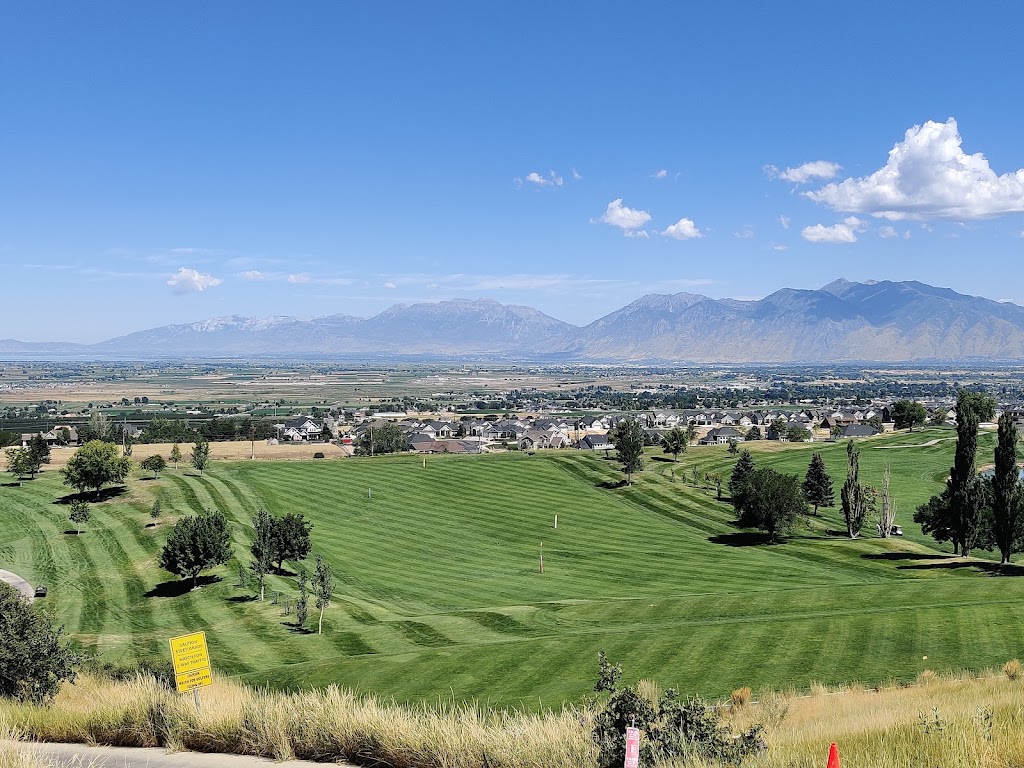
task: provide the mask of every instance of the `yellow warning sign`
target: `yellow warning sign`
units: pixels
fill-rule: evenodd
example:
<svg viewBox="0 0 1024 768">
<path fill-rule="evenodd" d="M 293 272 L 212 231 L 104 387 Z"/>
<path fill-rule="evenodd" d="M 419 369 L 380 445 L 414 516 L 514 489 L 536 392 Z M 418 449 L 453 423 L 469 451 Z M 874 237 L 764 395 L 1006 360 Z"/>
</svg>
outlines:
<svg viewBox="0 0 1024 768">
<path fill-rule="evenodd" d="M 178 692 L 184 692 L 213 684 L 209 656 L 204 632 L 198 632 L 169 639 L 173 664 L 175 672 Z"/>
</svg>

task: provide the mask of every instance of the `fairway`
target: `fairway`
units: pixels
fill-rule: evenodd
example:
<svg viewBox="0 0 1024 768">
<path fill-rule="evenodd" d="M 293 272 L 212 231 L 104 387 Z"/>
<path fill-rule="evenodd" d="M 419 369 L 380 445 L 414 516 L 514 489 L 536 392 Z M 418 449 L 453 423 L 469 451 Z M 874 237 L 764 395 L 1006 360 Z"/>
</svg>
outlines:
<svg viewBox="0 0 1024 768">
<path fill-rule="evenodd" d="M 598 649 L 623 662 L 627 679 L 653 678 L 691 694 L 720 696 L 741 685 L 778 687 L 915 677 L 920 670 L 988 667 L 1024 653 L 1024 580 L 993 576 L 988 563 L 958 560 L 934 549 L 911 521 L 914 507 L 940 488 L 952 460 L 953 442 L 909 448 L 952 433 L 933 430 L 862 442 L 861 480 L 880 484 L 883 463 L 890 462 L 904 539 L 866 538 L 853 542 L 841 536 L 841 511 L 825 510 L 787 543 L 768 547 L 732 525 L 732 506 L 682 481 L 693 466 L 727 475 L 734 460 L 723 448 L 692 448 L 682 457 L 673 483 L 670 460 L 653 452 L 631 488 L 620 487 L 617 463 L 584 451 L 461 457 L 404 456 L 305 462 L 216 463 L 204 477 L 173 469 L 156 481 L 133 478 L 125 494 L 93 507 L 94 515 L 82 536 L 68 535 L 67 505 L 52 503 L 65 492 L 55 471 L 34 481 L 0 488 L 0 565 L 50 588 L 49 605 L 77 641 L 110 659 L 126 654 L 166 657 L 167 637 L 206 630 L 214 668 L 247 681 L 289 687 L 332 683 L 389 694 L 400 700 L 469 699 L 532 708 L 584 697 L 594 684 Z M 296 632 L 278 605 L 251 600 L 251 590 L 237 587 L 237 561 L 213 572 L 220 579 L 188 593 L 154 564 L 174 517 L 216 507 L 234 521 L 235 552 L 247 560 L 251 514 L 262 505 L 274 513 L 303 512 L 314 522 L 313 543 L 335 569 L 335 600 L 326 612 L 324 636 Z M 845 445 L 749 444 L 758 464 L 803 474 L 812 451 L 822 451 L 838 492 L 845 474 Z M 273 576 L 268 589 L 296 595 L 295 579 Z M 992 437 L 980 438 L 979 462 L 991 461 Z M 152 528 L 148 510 L 159 496 L 165 512 Z M 542 542 L 545 572 L 538 570 Z"/>
</svg>

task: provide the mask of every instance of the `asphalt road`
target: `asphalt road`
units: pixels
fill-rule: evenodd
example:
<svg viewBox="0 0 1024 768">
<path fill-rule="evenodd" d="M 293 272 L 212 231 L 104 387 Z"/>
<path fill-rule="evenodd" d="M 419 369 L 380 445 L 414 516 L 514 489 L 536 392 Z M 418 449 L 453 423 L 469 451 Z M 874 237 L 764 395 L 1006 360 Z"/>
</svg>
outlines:
<svg viewBox="0 0 1024 768">
<path fill-rule="evenodd" d="M 15 742 L 0 742 L 17 750 L 30 751 L 60 766 L 73 766 L 79 768 L 259 768 L 274 766 L 292 767 L 317 766 L 321 768 L 328 764 L 303 761 L 276 762 L 268 759 L 246 756 L 189 752 L 170 753 L 160 748 L 91 747 L 78 744 L 67 744 Z M 346 762 L 339 765 L 351 765 Z"/>
<path fill-rule="evenodd" d="M 26 580 L 14 573 L 6 570 L 0 569 L 0 580 L 12 586 L 19 591 L 22 595 L 30 600 L 34 599 L 34 589 Z"/>
</svg>

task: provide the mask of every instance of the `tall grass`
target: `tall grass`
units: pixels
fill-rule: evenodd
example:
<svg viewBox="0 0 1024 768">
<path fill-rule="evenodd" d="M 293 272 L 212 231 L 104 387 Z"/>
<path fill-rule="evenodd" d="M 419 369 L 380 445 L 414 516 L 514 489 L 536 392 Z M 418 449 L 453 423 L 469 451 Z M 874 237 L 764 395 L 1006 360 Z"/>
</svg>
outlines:
<svg viewBox="0 0 1024 768">
<path fill-rule="evenodd" d="M 358 696 L 337 687 L 293 693 L 250 688 L 222 678 L 202 692 L 201 709 L 197 712 L 191 697 L 170 692 L 151 677 L 141 676 L 131 681 L 112 681 L 85 674 L 73 685 L 66 686 L 48 707 L 0 702 L 0 718 L 38 740 L 137 746 L 165 746 L 172 749 L 257 755 L 282 760 L 295 758 L 323 761 L 348 760 L 357 764 L 451 768 L 557 768 L 594 765 L 594 749 L 589 737 L 591 718 L 587 711 L 571 709 L 537 714 L 489 710 L 469 703 L 439 707 L 394 705 L 371 696 Z"/>
<path fill-rule="evenodd" d="M 4 748 L 2 738 L 14 730 L 37 740 L 140 746 L 163 746 L 173 749 L 257 755 L 282 760 L 292 758 L 411 768 L 594 768 L 597 759 L 591 739 L 592 712 L 586 708 L 536 714 L 490 710 L 475 705 L 405 706 L 332 687 L 296 693 L 251 688 L 222 678 L 203 691 L 201 711 L 197 712 L 190 697 L 173 694 L 148 675 L 129 681 L 112 681 L 86 673 L 45 706 L 0 702 L 0 768 L 41 768 L 35 758 Z M 759 721 L 767 726 L 768 750 L 743 764 L 752 768 L 809 768 L 823 766 L 830 742 L 837 741 L 844 765 L 889 768 L 920 766 L 948 768 L 1019 768 L 1024 765 L 1024 681 L 993 669 L 981 678 L 932 675 L 925 685 L 866 688 L 857 684 L 841 688 L 816 687 L 812 696 L 765 691 L 741 707 L 723 709 L 737 729 Z M 647 698 L 660 692 L 658 684 L 644 680 L 640 693 Z M 665 764 L 699 768 L 700 761 Z"/>
</svg>

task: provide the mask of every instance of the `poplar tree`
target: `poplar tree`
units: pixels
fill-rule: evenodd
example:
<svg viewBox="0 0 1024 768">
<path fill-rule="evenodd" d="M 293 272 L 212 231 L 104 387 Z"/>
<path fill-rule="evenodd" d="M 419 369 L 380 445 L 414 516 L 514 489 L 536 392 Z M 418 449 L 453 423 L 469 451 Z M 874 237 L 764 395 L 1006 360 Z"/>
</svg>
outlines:
<svg viewBox="0 0 1024 768">
<path fill-rule="evenodd" d="M 1024 538 L 1024 516 L 1022 506 L 1022 488 L 1017 460 L 1017 443 L 1018 437 L 1016 421 L 1011 413 L 1007 412 L 1000 417 L 998 424 L 998 441 L 995 450 L 995 467 L 992 482 L 992 537 L 1001 554 L 1001 565 L 1009 564 L 1012 554 L 1021 550 Z"/>
<path fill-rule="evenodd" d="M 854 540 L 859 537 L 862 526 L 867 513 L 868 501 L 864 488 L 859 481 L 859 450 L 854 449 L 854 444 L 852 440 L 847 444 L 848 464 L 848 475 L 841 492 L 841 499 L 843 511 L 849 537 Z"/>
<path fill-rule="evenodd" d="M 316 606 L 320 612 L 318 626 L 318 634 L 322 634 L 322 626 L 324 611 L 329 604 L 333 589 L 333 576 L 330 565 L 325 562 L 320 555 L 317 555 L 313 580 L 313 590 L 316 597 Z"/>
<path fill-rule="evenodd" d="M 813 506 L 815 516 L 817 516 L 819 507 L 835 507 L 835 497 L 832 479 L 826 469 L 823 459 L 819 453 L 813 453 L 803 484 L 803 489 L 807 502 Z"/>
<path fill-rule="evenodd" d="M 271 570 L 274 557 L 272 531 L 272 519 L 266 510 L 260 509 L 253 518 L 254 538 L 250 548 L 253 560 L 250 566 L 257 583 L 260 601 L 264 601 L 266 576 Z"/>
</svg>

